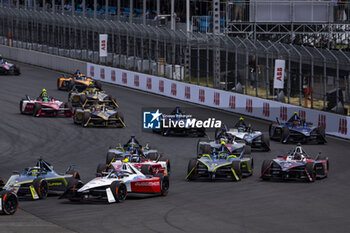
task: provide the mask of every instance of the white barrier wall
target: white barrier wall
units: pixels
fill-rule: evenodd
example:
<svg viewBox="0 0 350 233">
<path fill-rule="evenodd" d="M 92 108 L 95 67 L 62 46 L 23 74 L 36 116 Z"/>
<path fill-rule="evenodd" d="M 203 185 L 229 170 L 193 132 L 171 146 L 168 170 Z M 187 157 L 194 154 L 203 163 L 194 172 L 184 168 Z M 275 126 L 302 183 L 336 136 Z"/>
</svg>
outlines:
<svg viewBox="0 0 350 233">
<path fill-rule="evenodd" d="M 323 126 L 328 134 L 344 138 L 350 139 L 350 133 L 347 132 L 350 125 L 350 117 L 310 109 L 281 103 L 255 97 L 248 96 L 227 91 L 218 90 L 177 81 L 164 78 L 136 72 L 87 63 L 87 71 L 89 76 L 102 81 L 162 95 L 189 102 L 212 107 L 263 119 L 274 121 L 277 117 L 284 121 L 297 111 L 302 118 L 308 122 L 312 122 L 314 125 Z"/>
</svg>

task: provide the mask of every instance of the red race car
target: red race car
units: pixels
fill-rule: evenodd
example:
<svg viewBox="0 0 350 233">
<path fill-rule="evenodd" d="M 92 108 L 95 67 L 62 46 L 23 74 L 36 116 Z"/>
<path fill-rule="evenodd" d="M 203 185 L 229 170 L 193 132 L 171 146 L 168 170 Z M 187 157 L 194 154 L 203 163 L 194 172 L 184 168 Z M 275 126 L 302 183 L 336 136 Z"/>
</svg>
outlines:
<svg viewBox="0 0 350 233">
<path fill-rule="evenodd" d="M 318 178 L 325 178 L 328 176 L 329 164 L 328 157 L 324 157 L 319 154 L 315 159 L 311 158 L 302 148 L 300 144 L 294 150 L 283 156 L 277 156 L 277 158 L 272 160 L 264 160 L 261 170 L 261 174 L 260 179 L 267 180 L 277 178 L 284 180 L 302 180 L 306 181 L 313 182 Z"/>
<path fill-rule="evenodd" d="M 67 102 L 65 103 L 55 99 L 52 97 L 39 97 L 35 99 L 31 99 L 28 95 L 25 99 L 24 97 L 20 102 L 20 112 L 23 114 L 31 114 L 36 117 L 43 116 L 64 116 L 69 117 L 73 115 L 72 109 L 70 103 Z"/>
</svg>

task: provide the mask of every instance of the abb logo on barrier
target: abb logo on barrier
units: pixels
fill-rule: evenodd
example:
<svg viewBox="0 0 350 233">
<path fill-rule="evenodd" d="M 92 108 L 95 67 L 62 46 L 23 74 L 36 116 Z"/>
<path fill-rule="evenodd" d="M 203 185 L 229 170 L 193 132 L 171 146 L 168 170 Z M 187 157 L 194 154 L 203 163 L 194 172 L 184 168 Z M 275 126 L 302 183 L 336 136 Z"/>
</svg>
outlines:
<svg viewBox="0 0 350 233">
<path fill-rule="evenodd" d="M 114 83 L 116 80 L 116 72 L 117 71 L 113 70 L 111 72 L 111 79 Z"/>
<path fill-rule="evenodd" d="M 276 79 L 280 81 L 282 81 L 282 73 L 283 69 L 280 67 L 278 68 L 277 69 L 277 75 Z"/>
<path fill-rule="evenodd" d="M 270 115 L 270 104 L 265 102 L 263 104 L 263 112 L 262 112 L 265 117 L 269 117 Z"/>
<path fill-rule="evenodd" d="M 303 110 L 299 110 L 299 117 L 302 119 L 300 120 L 306 121 L 306 112 Z"/>
<path fill-rule="evenodd" d="M 214 98 L 213 103 L 218 106 L 220 105 L 220 93 L 219 92 L 215 92 L 214 94 Z"/>
<path fill-rule="evenodd" d="M 138 75 L 134 75 L 134 85 L 135 87 L 139 87 L 139 76 Z"/>
<path fill-rule="evenodd" d="M 122 74 L 122 82 L 123 84 L 127 84 L 127 74 L 128 73 L 124 72 Z"/>
<path fill-rule="evenodd" d="M 147 79 L 146 83 L 147 89 L 150 89 L 148 90 L 152 89 L 152 79 L 149 77 L 147 77 Z"/>
<path fill-rule="evenodd" d="M 90 66 L 90 76 L 93 77 L 94 77 L 95 73 L 94 72 L 94 66 Z"/>
<path fill-rule="evenodd" d="M 164 81 L 163 80 L 159 80 L 159 92 L 163 93 L 164 91 Z"/>
<path fill-rule="evenodd" d="M 205 90 L 203 89 L 199 89 L 199 101 L 203 103 L 205 102 Z"/>
<path fill-rule="evenodd" d="M 251 103 L 253 103 L 252 99 L 247 99 L 246 102 L 246 112 L 251 113 L 252 113 L 253 109 L 253 104 Z"/>
<path fill-rule="evenodd" d="M 338 132 L 344 135 L 347 135 L 347 119 L 342 118 L 340 119 L 339 120 L 339 127 Z"/>
<path fill-rule="evenodd" d="M 100 78 L 104 80 L 105 78 L 105 70 L 106 69 L 102 68 L 100 70 Z"/>
<path fill-rule="evenodd" d="M 280 109 L 280 119 L 284 121 L 288 120 L 287 119 L 287 107 L 283 106 L 281 106 Z"/>
<path fill-rule="evenodd" d="M 186 86 L 185 89 L 185 97 L 186 99 L 190 99 L 191 97 L 190 91 L 190 87 L 188 86 Z"/>
<path fill-rule="evenodd" d="M 322 128 L 326 129 L 326 115 L 322 114 L 319 114 L 318 119 L 318 127 L 324 127 Z"/>
<path fill-rule="evenodd" d="M 232 94 L 229 98 L 229 106 L 231 109 L 235 109 L 236 107 L 236 96 L 232 96 Z"/>
<path fill-rule="evenodd" d="M 174 96 L 176 96 L 177 92 L 176 87 L 176 83 L 172 83 L 171 86 L 171 94 Z"/>
</svg>

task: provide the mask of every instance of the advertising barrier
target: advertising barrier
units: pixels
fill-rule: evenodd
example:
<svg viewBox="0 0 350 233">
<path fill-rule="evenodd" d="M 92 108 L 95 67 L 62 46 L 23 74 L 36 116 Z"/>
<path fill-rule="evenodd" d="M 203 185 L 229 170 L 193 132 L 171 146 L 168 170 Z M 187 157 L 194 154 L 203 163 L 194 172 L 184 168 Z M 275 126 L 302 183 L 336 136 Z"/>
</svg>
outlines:
<svg viewBox="0 0 350 233">
<path fill-rule="evenodd" d="M 294 112 L 298 112 L 299 116 L 306 121 L 325 128 L 327 134 L 350 139 L 350 134 L 348 130 L 350 122 L 350 117 L 335 114 L 301 107 L 264 99 L 231 92 L 186 83 L 146 74 L 94 64 L 87 62 L 87 75 L 104 82 L 115 84 L 165 96 L 193 103 L 207 106 L 245 115 L 272 121 L 275 121 L 277 116 L 282 121 L 286 121 Z"/>
</svg>

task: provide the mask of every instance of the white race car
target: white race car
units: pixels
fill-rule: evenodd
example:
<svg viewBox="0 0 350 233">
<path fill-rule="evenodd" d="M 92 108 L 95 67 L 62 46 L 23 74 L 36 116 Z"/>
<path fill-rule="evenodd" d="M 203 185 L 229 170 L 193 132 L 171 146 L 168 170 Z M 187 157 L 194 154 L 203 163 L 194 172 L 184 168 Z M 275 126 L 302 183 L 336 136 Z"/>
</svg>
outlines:
<svg viewBox="0 0 350 233">
<path fill-rule="evenodd" d="M 82 181 L 75 180 L 71 182 L 65 192 L 60 198 L 65 198 L 74 201 L 86 200 L 91 201 L 108 201 L 108 203 L 123 202 L 126 198 L 128 193 L 156 194 L 166 196 L 169 188 L 169 176 L 162 174 L 156 176 L 144 174 L 135 167 L 131 163 L 119 161 L 115 161 L 113 167 L 107 171 L 96 175 L 98 176 L 83 186 Z M 145 168 L 140 170 L 146 170 Z"/>
</svg>

